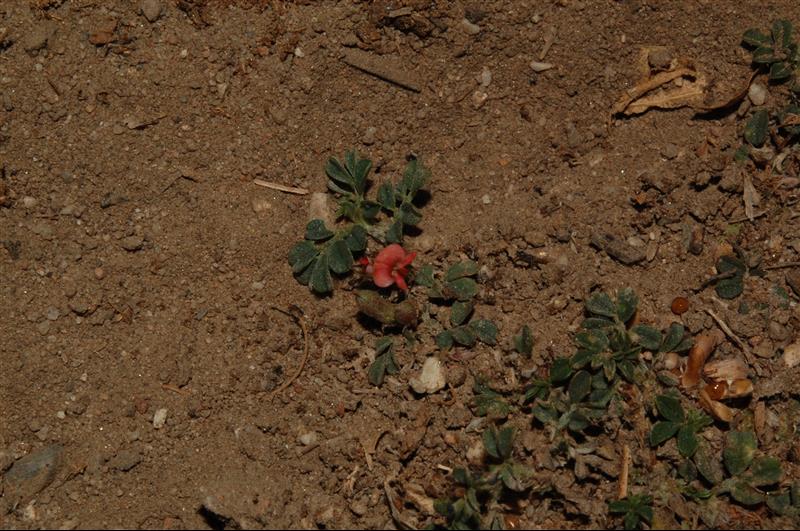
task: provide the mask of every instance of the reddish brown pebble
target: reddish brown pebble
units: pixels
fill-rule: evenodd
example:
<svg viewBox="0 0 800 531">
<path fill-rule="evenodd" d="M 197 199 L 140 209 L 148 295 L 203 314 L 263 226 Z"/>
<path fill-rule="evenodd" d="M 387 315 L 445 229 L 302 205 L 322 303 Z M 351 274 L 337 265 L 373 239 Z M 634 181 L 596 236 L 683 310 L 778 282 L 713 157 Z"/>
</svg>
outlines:
<svg viewBox="0 0 800 531">
<path fill-rule="evenodd" d="M 671 308 L 672 312 L 677 315 L 681 315 L 688 311 L 689 307 L 689 302 L 687 298 L 681 297 L 677 297 L 672 301 Z"/>
<path fill-rule="evenodd" d="M 105 274 L 104 269 L 101 267 L 97 267 L 94 271 L 94 275 L 97 280 L 101 280 L 104 278 Z"/>
</svg>

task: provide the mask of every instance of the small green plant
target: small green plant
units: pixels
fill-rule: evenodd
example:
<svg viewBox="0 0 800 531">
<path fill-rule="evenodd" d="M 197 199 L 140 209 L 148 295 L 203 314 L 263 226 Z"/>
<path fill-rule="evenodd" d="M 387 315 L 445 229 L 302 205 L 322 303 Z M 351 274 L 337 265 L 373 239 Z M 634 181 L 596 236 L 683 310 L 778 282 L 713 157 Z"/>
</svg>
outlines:
<svg viewBox="0 0 800 531">
<path fill-rule="evenodd" d="M 339 197 L 337 214 L 341 227 L 334 229 L 327 227 L 322 219 L 313 219 L 306 225 L 305 238 L 290 250 L 288 258 L 294 274 L 299 282 L 310 287 L 316 294 L 325 294 L 333 291 L 333 275 L 345 275 L 351 271 L 354 263 L 354 256 L 366 251 L 368 235 L 384 244 L 401 242 L 406 228 L 417 225 L 421 220 L 421 214 L 414 203 L 419 193 L 430 181 L 430 172 L 419 160 L 414 159 L 409 162 L 401 179 L 396 185 L 386 182 L 379 187 L 376 200 L 367 198 L 370 183 L 368 178 L 372 165 L 371 160 L 360 158 L 354 150 L 345 154 L 344 162 L 332 157 L 324 168 L 328 177 L 328 188 Z"/>
<path fill-rule="evenodd" d="M 380 387 L 383 383 L 386 374 L 394 374 L 399 371 L 399 367 L 395 358 L 394 349 L 394 343 L 391 337 L 385 337 L 378 339 L 375 345 L 376 354 L 375 359 L 370 366 L 368 373 L 369 382 L 374 385 Z"/>
<path fill-rule="evenodd" d="M 749 506 L 771 501 L 771 506 L 775 506 L 780 508 L 782 500 L 779 493 L 771 495 L 762 488 L 777 485 L 783 477 L 783 473 L 780 461 L 776 458 L 765 456 L 757 456 L 757 439 L 753 432 L 732 431 L 727 434 L 726 445 L 722 455 L 725 468 L 731 477 L 725 480 L 715 489 L 716 493 L 729 493 L 732 499 L 743 505 Z M 789 494 L 788 489 L 784 494 Z"/>
<path fill-rule="evenodd" d="M 764 33 L 755 28 L 748 29 L 743 36 L 743 44 L 752 50 L 752 62 L 759 68 L 767 69 L 770 81 L 781 82 L 794 78 L 800 65 L 800 52 L 794 38 L 792 24 L 787 20 L 777 20 L 773 23 L 770 33 Z"/>
<path fill-rule="evenodd" d="M 621 500 L 617 500 L 609 502 L 609 511 L 613 514 L 620 514 L 624 515 L 623 520 L 624 526 L 626 530 L 640 529 L 642 521 L 649 524 L 653 518 L 652 497 L 648 495 L 632 495 Z"/>
<path fill-rule="evenodd" d="M 656 407 L 661 417 L 665 419 L 657 422 L 653 425 L 649 438 L 650 445 L 655 447 L 674 437 L 677 437 L 677 446 L 681 455 L 688 458 L 692 457 L 698 449 L 699 443 L 697 436 L 699 431 L 713 423 L 710 417 L 699 411 L 691 409 L 687 412 L 683 408 L 678 397 L 667 395 L 660 395 L 655 398 Z"/>
<path fill-rule="evenodd" d="M 434 505 L 437 512 L 445 518 L 447 529 L 504 529 L 500 505 L 500 500 L 505 497 L 524 492 L 528 489 L 532 471 L 512 460 L 514 429 L 509 427 L 498 429 L 491 427 L 483 431 L 482 440 L 488 459 L 488 466 L 486 470 L 472 472 L 463 468 L 454 469 L 452 477 L 456 487 L 456 498 L 437 500 Z"/>
<path fill-rule="evenodd" d="M 765 33 L 756 28 L 748 29 L 743 36 L 741 44 L 752 51 L 752 61 L 754 68 L 767 74 L 768 81 L 774 86 L 782 84 L 788 85 L 789 89 L 788 93 L 780 93 L 773 104 L 755 109 L 745 123 L 743 132 L 744 144 L 736 153 L 736 159 L 740 161 L 751 159 L 759 165 L 772 160 L 772 156 L 759 150 L 766 149 L 770 151 L 773 147 L 780 152 L 795 142 L 800 131 L 800 109 L 797 99 L 800 94 L 800 83 L 798 83 L 798 72 L 800 68 L 800 51 L 794 36 L 794 28 L 788 20 L 776 20 L 772 25 L 771 30 Z"/>
<path fill-rule="evenodd" d="M 441 280 L 437 278 L 431 265 L 423 266 L 415 278 L 416 283 L 428 288 L 428 296 L 431 300 L 443 302 L 450 305 L 450 311 L 449 328 L 439 333 L 436 338 L 436 345 L 442 349 L 450 349 L 456 344 L 467 347 L 473 347 L 478 340 L 488 345 L 495 345 L 497 341 L 497 326 L 492 322 L 485 319 L 471 320 L 474 312 L 474 299 L 478 293 L 478 284 L 475 278 L 479 269 L 478 264 L 470 259 L 454 264 L 448 268 Z"/>
<path fill-rule="evenodd" d="M 513 338 L 515 350 L 520 354 L 526 357 L 532 357 L 534 340 L 530 327 L 526 324 L 522 328 L 519 334 Z"/>
<path fill-rule="evenodd" d="M 491 388 L 485 380 L 480 377 L 476 377 L 473 387 L 474 399 L 476 414 L 480 417 L 486 416 L 493 419 L 505 419 L 511 411 L 511 406 L 503 395 Z"/>
</svg>

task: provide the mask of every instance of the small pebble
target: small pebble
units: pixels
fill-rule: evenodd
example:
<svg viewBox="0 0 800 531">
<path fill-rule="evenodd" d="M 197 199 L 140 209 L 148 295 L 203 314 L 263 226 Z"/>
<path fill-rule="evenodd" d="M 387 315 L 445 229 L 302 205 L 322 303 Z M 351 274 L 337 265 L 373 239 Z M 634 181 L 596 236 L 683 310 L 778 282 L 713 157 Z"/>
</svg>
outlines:
<svg viewBox="0 0 800 531">
<path fill-rule="evenodd" d="M 166 423 L 167 416 L 168 410 L 165 408 L 161 408 L 156 411 L 153 418 L 153 425 L 155 429 L 160 429 L 164 427 Z"/>
<path fill-rule="evenodd" d="M 60 315 L 60 312 L 58 308 L 54 307 L 49 307 L 46 313 L 46 318 L 50 321 L 54 321 L 58 319 Z"/>
<path fill-rule="evenodd" d="M 298 441 L 305 446 L 310 446 L 316 444 L 318 441 L 318 435 L 315 431 L 310 431 L 299 436 Z"/>
<path fill-rule="evenodd" d="M 37 199 L 33 197 L 29 196 L 24 196 L 22 199 L 22 204 L 24 208 L 29 209 L 35 207 L 38 203 Z"/>
<path fill-rule="evenodd" d="M 101 280 L 105 277 L 105 272 L 103 268 L 101 267 L 96 267 L 94 270 L 94 275 L 97 280 Z"/>
<path fill-rule="evenodd" d="M 366 130 L 364 135 L 362 139 L 362 143 L 366 145 L 373 145 L 376 140 L 377 128 L 373 126 L 369 126 Z"/>
<path fill-rule="evenodd" d="M 748 97 L 754 106 L 760 106 L 764 104 L 766 100 L 768 93 L 766 87 L 759 83 L 755 82 L 750 85 L 748 92 Z"/>
<path fill-rule="evenodd" d="M 489 195 L 487 194 L 486 194 L 482 196 L 481 200 L 483 204 L 487 204 L 487 205 L 491 203 L 491 199 Z"/>
<path fill-rule="evenodd" d="M 467 34 L 472 35 L 477 35 L 481 30 L 480 26 L 471 22 L 465 18 L 460 22 L 461 26 Z"/>
</svg>

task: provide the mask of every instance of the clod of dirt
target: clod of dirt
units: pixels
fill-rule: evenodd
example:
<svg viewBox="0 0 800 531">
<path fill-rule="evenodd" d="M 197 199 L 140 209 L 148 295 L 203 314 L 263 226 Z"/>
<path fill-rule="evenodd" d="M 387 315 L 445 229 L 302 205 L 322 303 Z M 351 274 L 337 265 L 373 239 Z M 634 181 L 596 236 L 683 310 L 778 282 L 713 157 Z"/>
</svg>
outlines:
<svg viewBox="0 0 800 531">
<path fill-rule="evenodd" d="M 45 489 L 55 478 L 63 463 L 63 449 L 61 445 L 56 444 L 48 446 L 26 456 L 16 462 L 6 474 L 4 479 L 5 483 L 4 496 L 10 503 L 11 508 L 17 506 Z"/>
<path fill-rule="evenodd" d="M 21 40 L 24 50 L 30 53 L 40 50 L 46 47 L 53 32 L 52 28 L 46 24 L 41 24 L 34 28 L 24 36 Z"/>
<path fill-rule="evenodd" d="M 788 346 L 784 350 L 783 361 L 787 368 L 793 368 L 800 365 L 800 340 Z"/>
<path fill-rule="evenodd" d="M 140 250 L 143 246 L 144 241 L 142 237 L 134 235 L 122 239 L 120 243 L 123 249 L 130 252 L 134 252 Z"/>
<path fill-rule="evenodd" d="M 612 258 L 626 265 L 632 265 L 642 261 L 646 258 L 646 252 L 641 248 L 634 247 L 618 239 L 612 235 L 595 233 L 591 237 L 591 244 L 599 249 L 604 251 Z"/>
<path fill-rule="evenodd" d="M 411 379 L 409 383 L 414 391 L 419 394 L 432 394 L 444 388 L 446 384 L 446 376 L 441 361 L 435 357 L 430 357 L 425 360 L 419 376 Z"/>
<path fill-rule="evenodd" d="M 109 467 L 115 470 L 125 472 L 129 471 L 142 462 L 142 456 L 138 453 L 126 450 L 121 450 L 107 463 Z"/>
<path fill-rule="evenodd" d="M 141 11 L 144 16 L 149 22 L 153 23 L 159 18 L 161 14 L 162 8 L 161 4 L 159 0 L 143 0 L 141 4 Z"/>
</svg>

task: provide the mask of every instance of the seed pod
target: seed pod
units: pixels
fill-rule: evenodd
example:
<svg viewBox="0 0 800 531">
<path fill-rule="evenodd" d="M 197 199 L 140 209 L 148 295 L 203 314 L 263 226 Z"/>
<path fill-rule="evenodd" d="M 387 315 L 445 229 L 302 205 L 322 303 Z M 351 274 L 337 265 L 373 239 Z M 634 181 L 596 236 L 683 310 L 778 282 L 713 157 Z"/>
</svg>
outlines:
<svg viewBox="0 0 800 531">
<path fill-rule="evenodd" d="M 753 391 L 753 385 L 751 381 L 747 379 L 741 379 L 733 381 L 728 387 L 727 395 L 723 398 L 735 398 L 747 396 L 751 395 Z"/>
<path fill-rule="evenodd" d="M 396 304 L 389 302 L 374 291 L 366 290 L 361 290 L 356 292 L 356 299 L 359 312 L 370 317 L 383 324 L 388 325 L 397 325 L 415 327 L 418 321 L 418 311 L 416 305 L 410 300 L 406 300 Z"/>
<path fill-rule="evenodd" d="M 711 400 L 719 400 L 723 398 L 727 395 L 728 389 L 728 384 L 723 381 L 718 381 L 706 385 L 704 392 L 708 395 Z"/>
<path fill-rule="evenodd" d="M 689 354 L 686 371 L 684 373 L 682 379 L 682 384 L 684 388 L 690 388 L 696 386 L 700 380 L 700 373 L 706 360 L 723 337 L 720 331 L 705 333 L 700 335 L 695 342 Z"/>
</svg>

